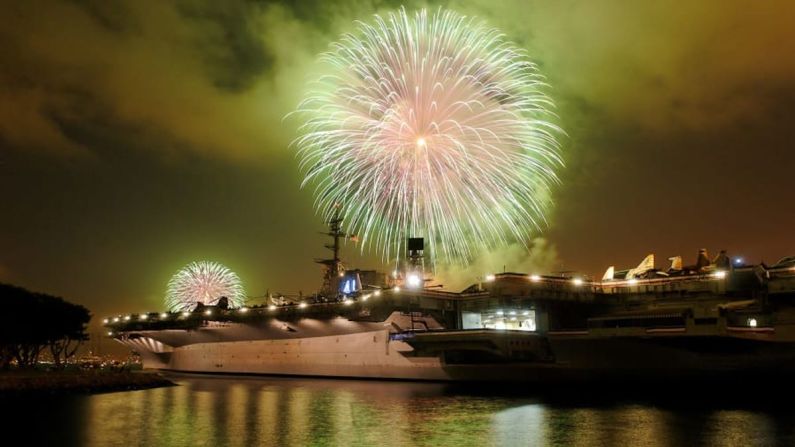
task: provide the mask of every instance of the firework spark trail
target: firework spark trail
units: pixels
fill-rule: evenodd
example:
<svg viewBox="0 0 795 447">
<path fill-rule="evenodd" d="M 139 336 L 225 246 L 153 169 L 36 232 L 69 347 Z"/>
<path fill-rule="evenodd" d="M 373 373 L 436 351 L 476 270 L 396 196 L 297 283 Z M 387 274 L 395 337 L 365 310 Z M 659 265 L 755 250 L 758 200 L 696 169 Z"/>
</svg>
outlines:
<svg viewBox="0 0 795 447">
<path fill-rule="evenodd" d="M 209 261 L 200 261 L 189 264 L 176 273 L 170 280 L 168 284 L 166 298 L 166 306 L 169 311 L 192 311 L 199 301 L 207 305 L 216 305 L 219 298 L 224 297 L 228 298 L 229 306 L 235 308 L 243 306 L 246 298 L 244 289 L 238 276 L 233 272 L 221 264 Z"/>
<path fill-rule="evenodd" d="M 359 22 L 357 33 L 345 35 L 320 58 L 330 66 L 330 73 L 320 78 L 295 112 L 306 119 L 296 140 L 305 185 L 314 184 L 318 212 L 330 219 L 340 206 L 349 230 L 357 233 L 366 247 L 375 246 L 385 259 L 401 258 L 405 237 L 425 236 L 434 261 L 467 262 L 478 248 L 503 244 L 513 239 L 526 243 L 532 234 L 544 224 L 550 188 L 557 180 L 555 170 L 562 165 L 557 136 L 563 132 L 553 123 L 552 101 L 544 94 L 545 84 L 535 65 L 497 31 L 464 16 L 441 9 L 430 15 L 425 9 L 409 15 L 405 10 L 376 17 L 373 25 Z"/>
</svg>

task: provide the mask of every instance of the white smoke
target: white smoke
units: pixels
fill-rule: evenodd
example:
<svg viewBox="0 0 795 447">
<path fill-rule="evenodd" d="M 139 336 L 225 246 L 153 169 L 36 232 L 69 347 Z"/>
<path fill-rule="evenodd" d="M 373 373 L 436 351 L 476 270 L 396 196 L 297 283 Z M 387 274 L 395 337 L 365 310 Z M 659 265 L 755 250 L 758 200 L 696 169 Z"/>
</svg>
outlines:
<svg viewBox="0 0 795 447">
<path fill-rule="evenodd" d="M 434 284 L 442 284 L 444 289 L 454 291 L 462 290 L 472 284 L 483 280 L 486 275 L 504 272 L 512 272 L 532 274 L 543 274 L 552 272 L 559 264 L 557 249 L 544 238 L 539 237 L 532 240 L 528 247 L 518 242 L 503 247 L 483 250 L 473 258 L 472 262 L 466 267 L 455 265 L 445 265 L 437 266 L 434 278 Z"/>
</svg>

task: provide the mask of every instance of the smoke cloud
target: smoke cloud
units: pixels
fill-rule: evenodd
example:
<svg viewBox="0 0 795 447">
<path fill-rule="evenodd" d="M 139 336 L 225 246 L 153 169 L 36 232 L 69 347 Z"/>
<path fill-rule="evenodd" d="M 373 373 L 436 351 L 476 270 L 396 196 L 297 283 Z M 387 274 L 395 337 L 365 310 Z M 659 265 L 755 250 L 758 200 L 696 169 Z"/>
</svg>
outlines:
<svg viewBox="0 0 795 447">
<path fill-rule="evenodd" d="M 277 124 L 297 104 L 316 55 L 358 20 L 368 20 L 373 14 L 398 7 L 398 2 L 362 1 L 279 3 L 231 2 L 49 1 L 8 4 L 0 32 L 0 84 L 0 136 L 6 145 L 18 148 L 34 148 L 69 154 L 95 151 L 90 136 L 100 131 L 115 132 L 120 138 L 135 139 L 142 149 L 166 152 L 188 149 L 243 160 L 272 150 L 283 151 L 293 136 L 293 128 Z M 701 2 L 675 5 L 619 2 L 541 2 L 476 0 L 441 2 L 451 8 L 480 17 L 523 46 L 546 73 L 570 132 L 577 135 L 582 115 L 599 111 L 610 119 L 631 121 L 649 130 L 726 126 L 747 115 L 761 114 L 773 104 L 795 75 L 795 32 L 790 25 L 795 9 L 792 2 Z M 408 9 L 425 5 L 409 1 Z"/>
<path fill-rule="evenodd" d="M 484 280 L 486 275 L 504 272 L 510 272 L 532 274 L 547 274 L 555 272 L 559 268 L 560 264 L 556 247 L 545 239 L 540 237 L 534 239 L 528 247 L 518 243 L 514 243 L 501 247 L 483 251 L 474 257 L 474 261 L 469 265 L 463 268 L 459 266 L 440 266 L 434 274 L 434 284 L 442 284 L 445 289 L 456 291 L 464 289 L 475 282 Z"/>
</svg>

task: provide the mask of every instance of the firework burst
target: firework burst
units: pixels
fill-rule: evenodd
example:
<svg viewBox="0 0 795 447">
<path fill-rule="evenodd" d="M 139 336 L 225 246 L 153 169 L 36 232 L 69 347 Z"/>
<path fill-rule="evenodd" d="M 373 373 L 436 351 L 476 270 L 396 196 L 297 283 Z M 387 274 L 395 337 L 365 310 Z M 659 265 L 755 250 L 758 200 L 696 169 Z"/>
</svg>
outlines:
<svg viewBox="0 0 795 447">
<path fill-rule="evenodd" d="M 511 240 L 528 241 L 533 232 L 543 227 L 551 185 L 557 181 L 555 170 L 562 165 L 557 137 L 562 131 L 553 123 L 552 102 L 543 92 L 546 86 L 534 63 L 495 29 L 453 12 L 440 9 L 432 14 L 423 9 L 411 15 L 404 10 L 375 18 L 373 24 L 359 23 L 357 32 L 345 35 L 320 57 L 329 67 L 329 73 L 317 80 L 295 113 L 304 118 L 296 142 L 305 184 L 314 184 L 317 210 L 328 220 L 341 208 L 348 230 L 358 234 L 366 247 L 375 246 L 385 259 L 401 258 L 405 237 L 424 236 L 435 261 L 468 262 L 478 248 L 498 246 Z"/>
<path fill-rule="evenodd" d="M 168 284 L 166 298 L 166 305 L 169 311 L 192 311 L 199 301 L 207 305 L 216 305 L 220 297 L 227 297 L 230 307 L 240 307 L 244 305 L 246 297 L 244 289 L 238 276 L 233 272 L 221 264 L 209 261 L 192 262 L 180 270 L 172 277 Z"/>
</svg>

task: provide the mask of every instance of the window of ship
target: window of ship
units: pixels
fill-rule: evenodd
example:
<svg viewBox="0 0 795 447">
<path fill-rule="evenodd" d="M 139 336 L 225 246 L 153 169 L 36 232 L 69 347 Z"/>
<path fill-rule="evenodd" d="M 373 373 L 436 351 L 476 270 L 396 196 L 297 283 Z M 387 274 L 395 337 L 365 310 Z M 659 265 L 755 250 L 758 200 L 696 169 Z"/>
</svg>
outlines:
<svg viewBox="0 0 795 447">
<path fill-rule="evenodd" d="M 463 329 L 484 329 L 507 330 L 536 331 L 536 318 L 534 310 L 525 308 L 518 308 L 516 309 L 492 309 L 479 312 L 462 312 L 462 317 Z"/>
</svg>

